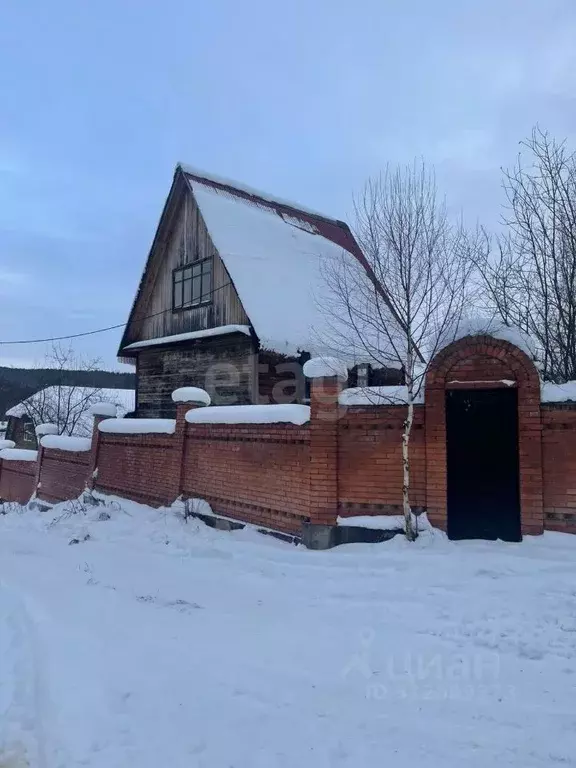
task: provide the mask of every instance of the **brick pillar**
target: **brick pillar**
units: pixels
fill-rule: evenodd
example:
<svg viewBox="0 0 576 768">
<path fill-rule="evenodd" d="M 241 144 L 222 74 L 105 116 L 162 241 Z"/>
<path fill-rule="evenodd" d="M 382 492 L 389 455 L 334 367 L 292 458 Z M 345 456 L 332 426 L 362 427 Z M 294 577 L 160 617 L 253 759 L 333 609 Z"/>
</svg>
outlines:
<svg viewBox="0 0 576 768">
<path fill-rule="evenodd" d="M 38 450 L 37 451 L 37 456 L 35 480 L 33 496 L 36 497 L 41 489 L 41 478 L 44 449 L 41 443 L 43 437 L 47 435 L 58 435 L 58 426 L 55 424 L 46 423 L 37 426 L 35 430 L 37 441 Z"/>
<path fill-rule="evenodd" d="M 177 458 L 177 466 L 174 473 L 174 499 L 182 495 L 185 461 L 187 423 L 185 417 L 188 411 L 201 407 L 209 406 L 211 402 L 210 396 L 205 390 L 195 387 L 185 387 L 175 390 L 172 394 L 172 399 L 176 406 L 176 430 L 174 436 L 176 443 L 176 449 L 175 454 Z"/>
<path fill-rule="evenodd" d="M 338 396 L 342 387 L 340 377 L 312 378 L 311 383 L 310 459 L 310 520 L 312 524 L 336 525 L 338 512 L 338 429 L 339 411 Z"/>
</svg>

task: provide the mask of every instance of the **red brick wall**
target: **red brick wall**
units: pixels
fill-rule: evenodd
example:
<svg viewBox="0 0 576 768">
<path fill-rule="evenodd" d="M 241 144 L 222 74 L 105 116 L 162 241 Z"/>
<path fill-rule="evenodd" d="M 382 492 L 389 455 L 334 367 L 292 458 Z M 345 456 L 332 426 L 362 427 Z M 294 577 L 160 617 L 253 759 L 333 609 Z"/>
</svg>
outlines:
<svg viewBox="0 0 576 768">
<path fill-rule="evenodd" d="M 37 493 L 38 498 L 51 503 L 56 503 L 78 497 L 86 488 L 90 472 L 90 452 L 74 452 L 43 448 L 42 453 L 39 482 Z"/>
<path fill-rule="evenodd" d="M 349 407 L 339 421 L 338 469 L 339 495 L 339 514 L 345 516 L 375 514 L 402 514 L 402 476 L 403 472 L 401 439 L 407 407 L 401 406 Z M 412 507 L 426 507 L 426 464 L 424 414 L 424 406 L 416 405 L 410 441 L 411 483 L 410 500 Z"/>
<path fill-rule="evenodd" d="M 17 461 L 8 461 L 0 460 L 0 499 L 7 501 L 14 501 L 25 505 L 30 499 L 33 494 L 35 485 L 37 462 Z"/>
<path fill-rule="evenodd" d="M 118 495 L 154 506 L 159 506 L 173 502 L 177 498 L 180 473 L 180 445 L 175 436 L 162 434 L 126 435 L 100 433 L 98 451 L 96 459 L 97 475 L 94 484 L 95 489 L 103 493 Z"/>
<path fill-rule="evenodd" d="M 543 488 L 545 523 L 545 529 L 576 533 L 576 405 L 571 404 L 542 405 L 542 418 Z"/>
<path fill-rule="evenodd" d="M 287 424 L 243 425 L 213 425 L 189 424 L 186 431 L 182 477 L 182 491 L 186 497 L 199 497 L 208 501 L 216 513 L 289 533 L 299 533 L 302 521 L 307 520 L 310 488 L 309 459 L 309 432 L 308 428 Z"/>
</svg>

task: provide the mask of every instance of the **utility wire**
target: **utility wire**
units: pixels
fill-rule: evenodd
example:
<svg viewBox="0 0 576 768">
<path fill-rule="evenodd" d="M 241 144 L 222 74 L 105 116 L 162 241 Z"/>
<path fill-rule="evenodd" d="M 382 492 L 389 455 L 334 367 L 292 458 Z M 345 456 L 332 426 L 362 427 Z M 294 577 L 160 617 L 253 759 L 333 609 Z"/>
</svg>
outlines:
<svg viewBox="0 0 576 768">
<path fill-rule="evenodd" d="M 97 334 L 128 326 L 128 322 L 106 327 L 84 332 L 68 335 L 35 339 L 17 340 L 0 340 L 0 345 L 35 344 L 79 338 Z M 138 322 L 146 320 L 172 311 L 172 307 L 143 317 L 135 318 Z M 218 291 L 232 284 L 228 282 L 209 292 L 210 297 Z"/>
</svg>

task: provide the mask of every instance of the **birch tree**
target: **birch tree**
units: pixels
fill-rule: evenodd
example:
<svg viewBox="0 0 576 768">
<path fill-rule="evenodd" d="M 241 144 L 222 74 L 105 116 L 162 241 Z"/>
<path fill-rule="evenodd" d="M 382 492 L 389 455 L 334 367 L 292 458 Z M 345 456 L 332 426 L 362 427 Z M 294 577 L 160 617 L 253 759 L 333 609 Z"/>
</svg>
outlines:
<svg viewBox="0 0 576 768">
<path fill-rule="evenodd" d="M 327 343 L 348 359 L 363 360 L 377 367 L 395 366 L 402 368 L 405 385 L 399 393 L 386 396 L 392 404 L 406 403 L 406 415 L 401 436 L 403 476 L 402 494 L 406 536 L 412 541 L 417 535 L 417 524 L 410 501 L 410 441 L 414 419 L 414 405 L 420 397 L 428 365 L 441 344 L 447 343 L 456 332 L 468 298 L 472 265 L 471 253 L 480 247 L 480 237 L 466 233 L 461 223 L 452 223 L 449 219 L 445 203 L 438 197 L 434 173 L 422 162 L 406 167 L 388 168 L 380 175 L 370 178 L 354 202 L 356 237 L 365 257 L 365 263 L 344 253 L 339 261 L 331 263 L 323 269 L 328 292 L 323 303 L 329 328 Z"/>
</svg>

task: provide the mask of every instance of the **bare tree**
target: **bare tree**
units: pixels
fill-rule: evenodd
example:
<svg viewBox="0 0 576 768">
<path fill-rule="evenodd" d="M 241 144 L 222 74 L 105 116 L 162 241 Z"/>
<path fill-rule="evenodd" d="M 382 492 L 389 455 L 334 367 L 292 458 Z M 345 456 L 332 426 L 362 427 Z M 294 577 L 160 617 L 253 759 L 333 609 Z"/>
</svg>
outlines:
<svg viewBox="0 0 576 768">
<path fill-rule="evenodd" d="M 387 170 L 382 174 L 368 180 L 361 195 L 355 201 L 356 235 L 368 265 L 344 255 L 339 262 L 329 264 L 324 270 L 328 291 L 324 305 L 330 330 L 328 344 L 349 358 L 362 359 L 378 367 L 394 365 L 404 371 L 405 386 L 399 399 L 391 396 L 391 402 L 405 402 L 407 407 L 402 436 L 403 487 L 403 508 L 407 538 L 414 539 L 418 533 L 410 502 L 410 457 L 409 446 L 414 417 L 414 403 L 419 399 L 428 365 L 438 348 L 455 334 L 467 300 L 473 259 L 471 253 L 479 247 L 479 236 L 469 236 L 460 223 L 452 224 L 448 218 L 445 203 L 438 199 L 434 173 L 422 163 L 407 167 Z"/>
<path fill-rule="evenodd" d="M 69 435 L 90 436 L 91 430 L 90 407 L 102 400 L 102 389 L 98 387 L 90 387 L 71 385 L 69 375 L 71 371 L 97 371 L 99 367 L 99 360 L 85 358 L 76 354 L 71 347 L 67 348 L 55 344 L 46 358 L 43 367 L 59 371 L 55 384 L 53 374 L 50 378 L 51 384 L 41 389 L 23 403 L 25 412 L 35 426 L 44 423 L 57 424 L 59 434 Z"/>
<path fill-rule="evenodd" d="M 535 127 L 530 138 L 522 143 L 522 148 L 514 168 L 505 171 L 503 184 L 507 200 L 503 221 L 506 228 L 504 234 L 496 239 L 496 254 L 481 253 L 477 262 L 488 309 L 498 315 L 505 324 L 519 327 L 536 341 L 544 376 L 547 380 L 562 382 L 576 378 L 576 154 L 569 151 L 565 143 L 556 141 L 546 132 Z"/>
</svg>

